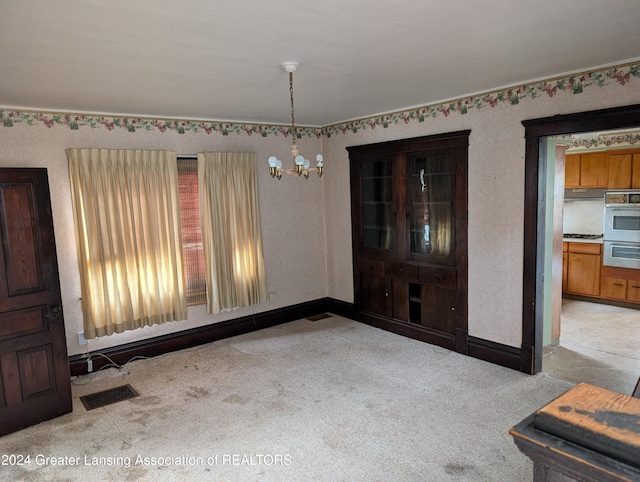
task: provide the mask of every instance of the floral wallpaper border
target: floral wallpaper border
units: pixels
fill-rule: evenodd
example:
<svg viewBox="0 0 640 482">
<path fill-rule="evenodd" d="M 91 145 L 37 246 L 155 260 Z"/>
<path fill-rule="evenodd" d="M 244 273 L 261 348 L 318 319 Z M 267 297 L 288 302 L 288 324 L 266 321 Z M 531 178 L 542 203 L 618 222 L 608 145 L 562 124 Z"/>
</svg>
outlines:
<svg viewBox="0 0 640 482">
<path fill-rule="evenodd" d="M 623 86 L 629 84 L 633 78 L 640 78 L 640 63 L 629 63 L 621 65 L 545 80 L 540 82 L 513 87 L 467 97 L 447 102 L 419 107 L 409 110 L 341 123 L 323 127 L 323 134 L 329 137 L 333 134 L 351 132 L 355 133 L 363 129 L 380 127 L 384 128 L 401 123 L 407 124 L 413 121 L 422 122 L 430 118 L 435 118 L 442 115 L 447 116 L 456 113 L 463 115 L 474 109 L 480 109 L 484 107 L 495 107 L 499 104 L 517 105 L 524 99 L 535 99 L 544 95 L 553 97 L 560 92 L 568 91 L 575 95 L 583 93 L 586 88 L 594 86 L 603 87 L 615 82 Z"/>
<path fill-rule="evenodd" d="M 574 138 L 571 136 L 558 136 L 555 138 L 566 140 L 569 148 L 605 148 L 611 146 L 640 146 L 640 134 L 632 133 L 627 134 L 615 134 L 609 135 L 603 134 L 595 136 L 591 138 Z"/>
<path fill-rule="evenodd" d="M 297 137 L 330 137 L 337 134 L 356 133 L 362 130 L 388 127 L 392 125 L 420 122 L 433 118 L 455 114 L 463 115 L 474 109 L 496 106 L 500 104 L 516 105 L 527 99 L 535 99 L 542 96 L 553 97 L 560 92 L 569 92 L 575 95 L 583 93 L 585 89 L 594 86 L 601 87 L 614 83 L 625 85 L 629 84 L 633 78 L 640 78 L 640 62 L 637 62 L 551 79 L 462 98 L 442 103 L 330 125 L 320 128 L 298 127 L 296 133 Z M 9 110 L 0 108 L 0 124 L 5 127 L 11 127 L 17 124 L 44 125 L 49 128 L 60 126 L 75 130 L 86 127 L 92 128 L 121 129 L 134 133 L 140 131 L 174 132 L 181 134 L 192 132 L 220 133 L 224 135 L 235 134 L 256 135 L 262 137 L 282 135 L 286 137 L 290 135 L 290 126 L 195 120 L 165 119 L 158 119 L 130 116 L 109 116 L 86 114 L 62 113 L 50 113 L 22 110 Z M 630 139 L 636 143 L 639 139 Z M 609 141 L 618 143 L 615 139 Z"/>
</svg>

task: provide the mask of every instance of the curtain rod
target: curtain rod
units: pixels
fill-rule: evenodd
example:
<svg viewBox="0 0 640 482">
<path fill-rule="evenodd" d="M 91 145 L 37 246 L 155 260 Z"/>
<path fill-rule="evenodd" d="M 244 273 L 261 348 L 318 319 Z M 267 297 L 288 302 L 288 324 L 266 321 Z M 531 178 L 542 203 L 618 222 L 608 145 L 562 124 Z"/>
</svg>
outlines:
<svg viewBox="0 0 640 482">
<path fill-rule="evenodd" d="M 197 159 L 197 154 L 177 154 L 177 158 L 184 159 Z"/>
</svg>

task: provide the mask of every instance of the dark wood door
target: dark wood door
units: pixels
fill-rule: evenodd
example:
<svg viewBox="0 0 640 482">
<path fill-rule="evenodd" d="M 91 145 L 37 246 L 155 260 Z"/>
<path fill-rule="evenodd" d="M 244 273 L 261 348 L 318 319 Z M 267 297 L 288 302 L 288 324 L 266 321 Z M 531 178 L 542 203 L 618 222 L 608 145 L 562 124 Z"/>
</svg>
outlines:
<svg viewBox="0 0 640 482">
<path fill-rule="evenodd" d="M 72 408 L 69 365 L 67 354 L 47 173 L 46 169 L 0 168 L 0 436 L 69 412 Z"/>
</svg>

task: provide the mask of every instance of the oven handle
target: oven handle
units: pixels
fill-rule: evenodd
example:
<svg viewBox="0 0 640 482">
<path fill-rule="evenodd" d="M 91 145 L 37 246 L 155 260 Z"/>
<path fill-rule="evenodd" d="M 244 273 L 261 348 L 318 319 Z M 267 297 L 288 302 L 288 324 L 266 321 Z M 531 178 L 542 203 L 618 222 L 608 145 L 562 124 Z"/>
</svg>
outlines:
<svg viewBox="0 0 640 482">
<path fill-rule="evenodd" d="M 635 208 L 617 208 L 607 207 L 606 210 L 610 212 L 621 212 L 634 213 L 638 213 L 640 216 L 640 209 L 633 207 Z"/>
</svg>

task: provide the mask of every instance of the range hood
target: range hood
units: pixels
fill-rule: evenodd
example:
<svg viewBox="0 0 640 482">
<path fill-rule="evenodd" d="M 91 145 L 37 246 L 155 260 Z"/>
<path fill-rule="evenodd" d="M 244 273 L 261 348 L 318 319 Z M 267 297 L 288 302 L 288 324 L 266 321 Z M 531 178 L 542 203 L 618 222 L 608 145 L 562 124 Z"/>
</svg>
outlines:
<svg viewBox="0 0 640 482">
<path fill-rule="evenodd" d="M 564 193 L 564 197 L 565 201 L 592 200 L 604 200 L 604 189 L 600 188 L 572 188 L 570 189 L 565 189 Z"/>
</svg>

